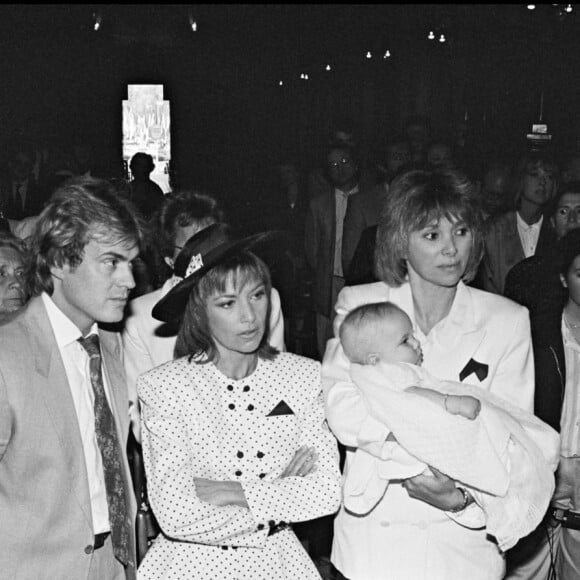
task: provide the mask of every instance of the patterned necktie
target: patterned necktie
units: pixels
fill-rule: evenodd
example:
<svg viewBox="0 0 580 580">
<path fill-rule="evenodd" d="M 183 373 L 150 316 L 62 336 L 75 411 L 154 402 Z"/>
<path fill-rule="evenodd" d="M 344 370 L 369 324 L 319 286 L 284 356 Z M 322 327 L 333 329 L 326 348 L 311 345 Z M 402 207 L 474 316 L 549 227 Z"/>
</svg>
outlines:
<svg viewBox="0 0 580 580">
<path fill-rule="evenodd" d="M 121 447 L 118 440 L 114 418 L 105 395 L 101 364 L 101 356 L 98 335 L 92 333 L 89 337 L 77 339 L 87 352 L 90 359 L 90 378 L 94 393 L 95 432 L 103 463 L 105 483 L 113 548 L 115 557 L 126 566 L 129 560 L 129 538 L 130 528 L 128 516 L 126 488 L 121 459 Z"/>
</svg>

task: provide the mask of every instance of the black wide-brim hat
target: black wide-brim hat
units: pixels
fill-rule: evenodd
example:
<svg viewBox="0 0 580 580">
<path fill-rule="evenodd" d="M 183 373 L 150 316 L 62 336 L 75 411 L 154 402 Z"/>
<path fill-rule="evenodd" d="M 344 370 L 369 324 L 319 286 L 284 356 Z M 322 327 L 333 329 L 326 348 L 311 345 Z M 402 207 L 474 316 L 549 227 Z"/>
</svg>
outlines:
<svg viewBox="0 0 580 580">
<path fill-rule="evenodd" d="M 155 319 L 165 322 L 174 322 L 182 318 L 192 289 L 208 271 L 241 251 L 257 251 L 264 248 L 273 241 L 281 241 L 284 236 L 282 232 L 276 231 L 271 231 L 259 233 L 242 238 L 238 238 L 234 235 L 231 227 L 222 223 L 216 223 L 205 228 L 190 238 L 178 255 L 175 262 L 175 274 L 183 279 L 172 288 L 153 308 L 152 315 Z"/>
</svg>

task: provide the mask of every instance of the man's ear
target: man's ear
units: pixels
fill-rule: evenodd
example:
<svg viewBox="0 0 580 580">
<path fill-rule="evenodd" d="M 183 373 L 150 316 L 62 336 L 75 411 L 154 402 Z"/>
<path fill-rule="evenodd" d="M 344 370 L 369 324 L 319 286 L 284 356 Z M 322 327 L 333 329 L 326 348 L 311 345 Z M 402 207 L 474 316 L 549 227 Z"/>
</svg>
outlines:
<svg viewBox="0 0 580 580">
<path fill-rule="evenodd" d="M 167 256 L 166 256 L 163 258 L 165 263 L 173 270 L 174 270 L 174 261 L 171 257 Z"/>
<path fill-rule="evenodd" d="M 379 355 L 376 353 L 371 353 L 367 355 L 366 359 L 366 363 L 370 365 L 376 365 L 380 360 Z"/>
<path fill-rule="evenodd" d="M 564 288 L 568 288 L 568 286 L 564 275 L 562 274 L 560 274 L 560 279 L 561 283 Z"/>
</svg>

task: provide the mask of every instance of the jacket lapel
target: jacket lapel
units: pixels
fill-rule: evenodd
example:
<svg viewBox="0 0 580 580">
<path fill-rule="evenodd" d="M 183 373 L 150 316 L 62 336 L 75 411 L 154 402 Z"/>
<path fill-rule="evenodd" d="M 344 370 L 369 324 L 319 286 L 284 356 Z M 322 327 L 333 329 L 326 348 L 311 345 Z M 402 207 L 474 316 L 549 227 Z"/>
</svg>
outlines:
<svg viewBox="0 0 580 580">
<path fill-rule="evenodd" d="M 82 511 L 88 522 L 92 527 L 92 518 L 86 466 L 84 460 L 84 454 L 77 416 L 63 363 L 50 322 L 41 298 L 33 298 L 29 304 L 26 315 L 29 335 L 35 344 L 35 369 L 33 380 L 35 390 L 41 393 L 52 424 L 62 448 L 71 482 L 71 490 L 76 496 Z"/>
<path fill-rule="evenodd" d="M 128 407 L 129 400 L 127 391 L 123 381 L 124 371 L 121 366 L 120 347 L 118 342 L 113 334 L 99 330 L 99 335 L 101 347 L 103 354 L 104 365 L 103 365 L 111 397 L 112 411 L 116 421 L 117 430 L 120 435 L 122 444 L 127 441 L 128 431 L 128 420 L 129 416 Z"/>
<path fill-rule="evenodd" d="M 460 373 L 473 357 L 485 337 L 486 333 L 480 320 L 469 289 L 464 283 L 460 282 L 458 286 L 456 295 L 451 309 L 447 318 L 442 326 L 437 329 L 437 344 L 445 347 L 441 351 L 440 347 L 434 350 L 433 356 L 429 357 L 428 368 L 435 376 L 451 377 L 456 381 L 460 381 Z M 478 384 L 478 379 L 472 375 L 465 378 L 465 382 Z"/>
</svg>

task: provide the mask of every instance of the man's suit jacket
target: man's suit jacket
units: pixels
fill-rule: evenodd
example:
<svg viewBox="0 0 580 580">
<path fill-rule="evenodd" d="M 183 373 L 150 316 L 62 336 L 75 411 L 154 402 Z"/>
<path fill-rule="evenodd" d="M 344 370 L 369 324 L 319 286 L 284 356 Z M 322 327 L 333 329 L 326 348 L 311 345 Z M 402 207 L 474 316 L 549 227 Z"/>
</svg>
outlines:
<svg viewBox="0 0 580 580">
<path fill-rule="evenodd" d="M 322 193 L 311 200 L 306 216 L 304 241 L 306 259 L 313 274 L 313 294 L 315 310 L 330 319 L 334 305 L 332 303 L 332 282 L 334 274 L 335 243 L 336 231 L 336 202 L 334 188 L 329 188 L 326 192 Z M 359 192 L 350 196 L 348 202 L 348 207 L 353 202 L 354 198 L 364 194 Z M 356 247 L 352 248 L 347 246 L 346 250 L 349 255 L 353 255 Z M 346 245 L 343 244 L 343 253 Z"/>
<path fill-rule="evenodd" d="M 486 224 L 485 243 L 485 251 L 478 275 L 478 284 L 482 289 L 503 295 L 505 282 L 508 273 L 513 266 L 525 259 L 525 256 L 518 233 L 516 211 L 509 211 L 491 220 Z M 544 216 L 536 248 L 535 255 L 542 255 L 550 251 L 555 246 L 556 236 L 547 216 Z"/>
<path fill-rule="evenodd" d="M 9 180 L 3 181 L 0 185 L 0 209 L 6 218 L 14 220 L 21 220 L 24 218 L 40 214 L 48 198 L 46 190 L 39 185 L 30 177 L 28 181 L 27 190 L 23 207 L 15 203 L 13 196 L 13 183 Z"/>
<path fill-rule="evenodd" d="M 387 189 L 384 183 L 380 183 L 371 189 L 354 196 L 349 201 L 348 208 L 345 216 L 343 236 L 342 255 L 343 270 L 346 277 L 353 264 L 355 254 L 364 230 L 370 227 L 378 225 L 384 203 L 387 197 Z"/>
<path fill-rule="evenodd" d="M 74 404 L 60 352 L 42 299 L 37 297 L 0 329 L 0 576 L 14 580 L 35 580 L 78 579 L 87 577 L 93 555 L 94 534 L 87 476 L 80 431 Z M 101 349 L 111 398 L 111 409 L 115 417 L 119 439 L 124 450 L 127 441 L 129 424 L 127 389 L 121 359 L 119 336 L 100 330 Z M 130 494 L 130 518 L 133 531 L 136 511 L 127 459 L 123 453 L 123 464 Z M 127 578 L 135 578 L 135 549 L 132 532 L 131 537 L 132 564 L 128 567 Z"/>
</svg>

